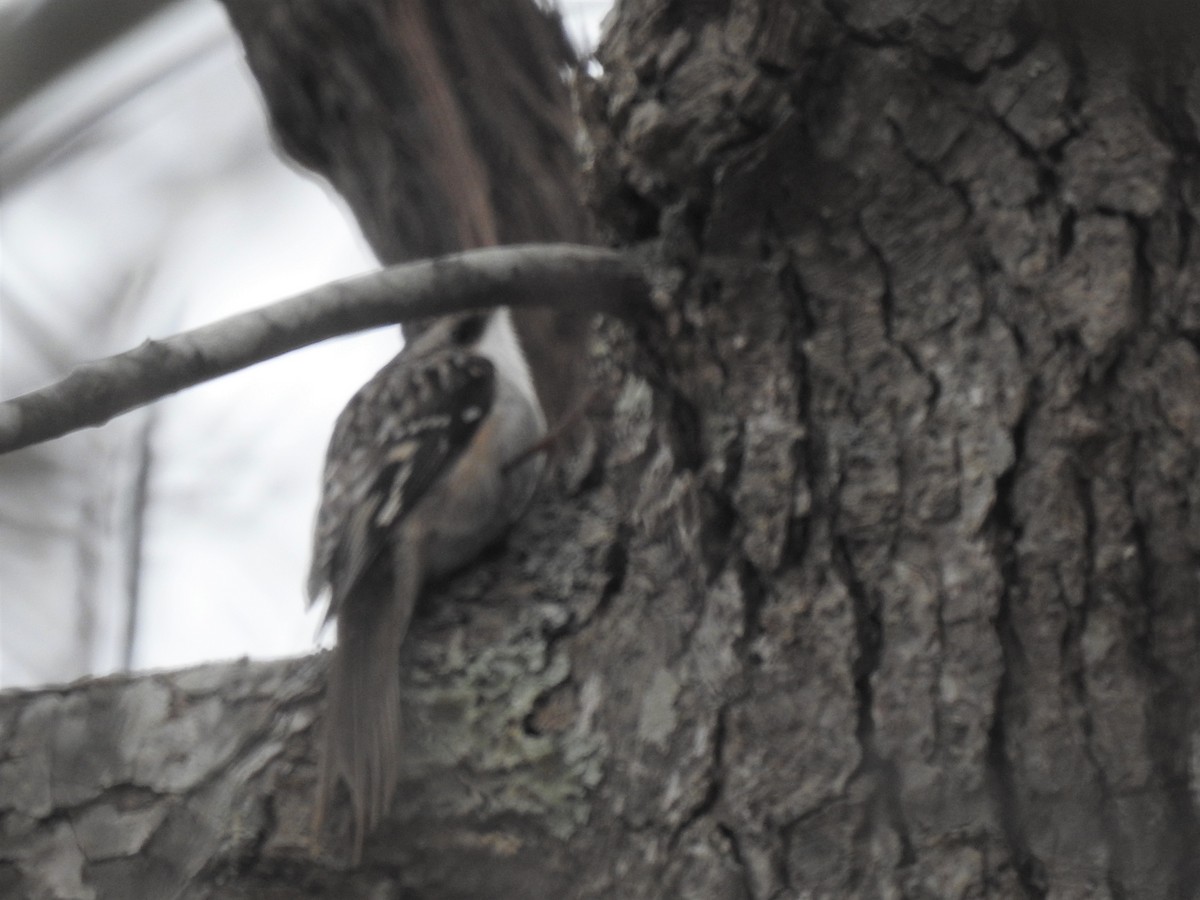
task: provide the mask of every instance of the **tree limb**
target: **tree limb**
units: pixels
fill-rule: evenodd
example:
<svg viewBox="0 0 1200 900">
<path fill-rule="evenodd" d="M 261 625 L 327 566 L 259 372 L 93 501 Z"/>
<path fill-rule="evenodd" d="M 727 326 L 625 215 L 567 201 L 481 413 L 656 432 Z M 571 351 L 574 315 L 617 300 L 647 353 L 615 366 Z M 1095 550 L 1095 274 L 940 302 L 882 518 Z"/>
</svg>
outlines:
<svg viewBox="0 0 1200 900">
<path fill-rule="evenodd" d="M 28 98 L 66 71 L 102 51 L 168 5 L 167 0 L 120 0 L 106 5 L 105 16 L 95 16 L 95 6 L 88 0 L 55 0 L 51 2 L 28 4 L 22 9 L 5 9 L 0 24 L 0 116 L 6 115 Z"/>
<path fill-rule="evenodd" d="M 61 381 L 0 403 L 0 454 L 91 426 L 101 425 L 120 414 L 183 389 L 319 341 L 362 330 L 436 315 L 497 306 L 541 306 L 576 309 L 581 315 L 596 311 L 618 312 L 645 304 L 649 289 L 638 264 L 626 254 L 590 247 L 571 245 L 528 245 L 478 250 L 397 266 L 324 285 L 308 292 L 162 340 L 148 340 L 133 350 L 78 366 Z"/>
</svg>

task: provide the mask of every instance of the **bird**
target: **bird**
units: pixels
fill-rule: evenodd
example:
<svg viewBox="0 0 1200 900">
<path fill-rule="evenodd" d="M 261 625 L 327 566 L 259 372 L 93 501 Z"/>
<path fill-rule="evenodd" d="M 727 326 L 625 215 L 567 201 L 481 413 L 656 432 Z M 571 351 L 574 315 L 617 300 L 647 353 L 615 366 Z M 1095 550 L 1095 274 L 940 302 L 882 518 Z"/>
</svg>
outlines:
<svg viewBox="0 0 1200 900">
<path fill-rule="evenodd" d="M 347 786 L 353 817 L 353 857 L 360 862 L 365 837 L 387 813 L 398 782 L 401 735 L 399 652 L 422 587 L 465 566 L 507 532 L 528 506 L 541 478 L 545 456 L 531 451 L 546 435 L 546 421 L 508 307 L 437 319 L 354 394 L 336 421 L 327 453 L 307 591 L 310 606 L 328 596 L 326 623 L 335 622 L 336 640 L 328 670 L 323 740 L 319 746 L 318 779 L 314 824 L 318 831 L 340 780 Z"/>
</svg>

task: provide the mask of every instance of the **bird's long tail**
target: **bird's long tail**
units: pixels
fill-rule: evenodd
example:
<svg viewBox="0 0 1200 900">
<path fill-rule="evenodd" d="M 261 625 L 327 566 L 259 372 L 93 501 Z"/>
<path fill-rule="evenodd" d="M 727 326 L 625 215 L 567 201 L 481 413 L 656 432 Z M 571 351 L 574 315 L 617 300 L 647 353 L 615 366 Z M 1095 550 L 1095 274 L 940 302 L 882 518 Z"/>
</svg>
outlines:
<svg viewBox="0 0 1200 900">
<path fill-rule="evenodd" d="M 353 817 L 353 859 L 360 862 L 366 833 L 376 826 L 388 810 L 398 779 L 401 730 L 399 651 L 410 621 L 422 578 L 410 541 L 400 540 L 393 545 L 391 578 L 365 577 L 341 600 L 337 618 L 337 642 L 332 654 L 327 683 L 324 742 L 321 755 L 314 825 L 318 833 L 340 778 L 347 784 Z M 378 566 L 374 575 L 383 576 L 387 566 Z"/>
</svg>

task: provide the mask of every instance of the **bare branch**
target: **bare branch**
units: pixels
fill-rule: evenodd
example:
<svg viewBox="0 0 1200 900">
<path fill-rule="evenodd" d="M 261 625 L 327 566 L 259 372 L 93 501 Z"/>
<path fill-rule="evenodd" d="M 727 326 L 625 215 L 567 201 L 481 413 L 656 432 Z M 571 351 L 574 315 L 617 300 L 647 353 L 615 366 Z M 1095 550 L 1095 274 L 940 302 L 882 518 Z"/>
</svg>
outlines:
<svg viewBox="0 0 1200 900">
<path fill-rule="evenodd" d="M 0 403 L 0 454 L 53 438 L 83 427 L 101 425 L 120 414 L 183 389 L 319 341 L 362 330 L 436 315 L 497 306 L 544 306 L 586 313 L 646 307 L 649 290 L 639 265 L 629 255 L 599 248 L 562 244 L 488 248 L 402 265 L 321 286 L 311 291 L 162 340 L 148 340 L 134 350 L 81 365 L 57 383 Z"/>
</svg>

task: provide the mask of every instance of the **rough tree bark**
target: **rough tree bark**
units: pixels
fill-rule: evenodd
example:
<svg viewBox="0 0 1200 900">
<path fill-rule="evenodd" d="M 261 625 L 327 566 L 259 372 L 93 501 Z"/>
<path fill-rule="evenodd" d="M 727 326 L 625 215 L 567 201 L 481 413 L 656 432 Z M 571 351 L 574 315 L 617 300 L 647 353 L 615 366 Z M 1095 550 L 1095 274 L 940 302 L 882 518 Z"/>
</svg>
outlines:
<svg viewBox="0 0 1200 900">
<path fill-rule="evenodd" d="M 1200 113 L 1200 72 L 1182 55 L 1170 71 L 1064 28 L 1052 33 L 1016 0 L 821 3 L 804 0 L 625 1 L 601 52 L 606 74 L 584 92 L 595 208 L 617 243 L 653 242 L 668 290 L 640 328 L 603 327 L 593 376 L 614 393 L 581 476 L 547 490 L 503 551 L 432 594 L 402 660 L 412 744 L 393 820 L 369 843 L 369 865 L 350 873 L 305 838 L 312 784 L 310 727 L 319 710 L 320 661 L 198 670 L 11 697 L 0 708 L 1 887 L 42 896 L 220 896 L 698 898 L 899 897 L 1175 898 L 1196 896 L 1200 839 L 1200 605 L 1200 311 L 1194 162 Z"/>
</svg>

